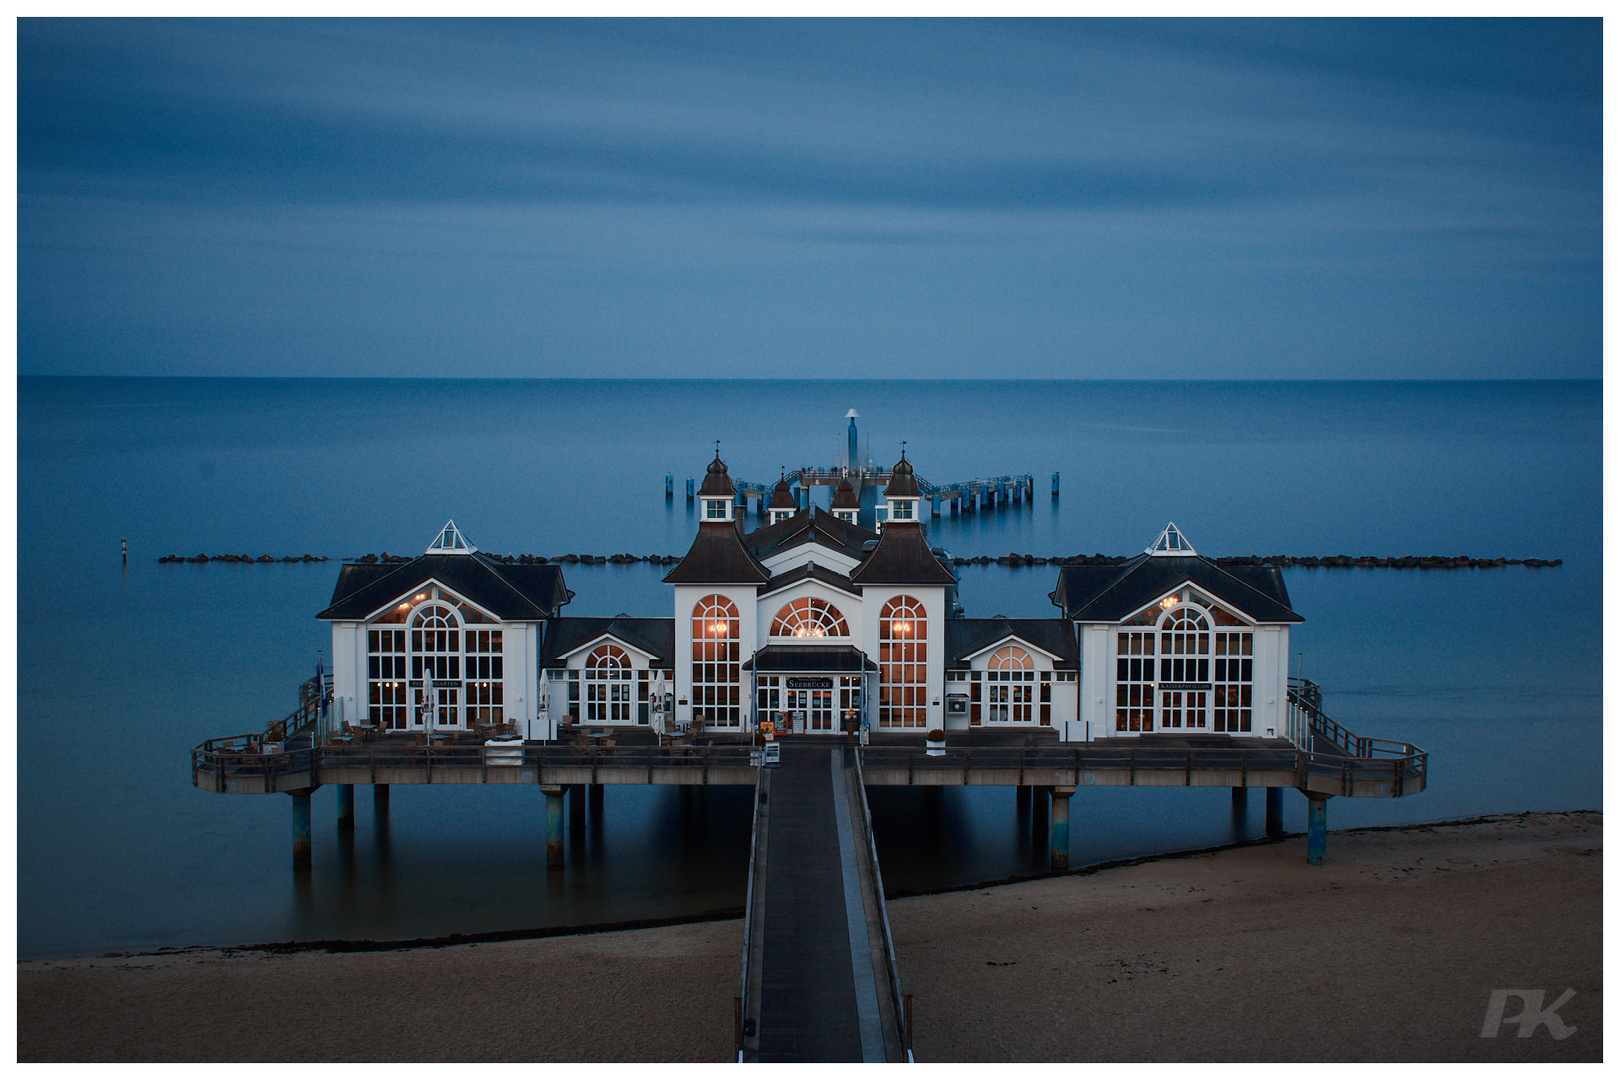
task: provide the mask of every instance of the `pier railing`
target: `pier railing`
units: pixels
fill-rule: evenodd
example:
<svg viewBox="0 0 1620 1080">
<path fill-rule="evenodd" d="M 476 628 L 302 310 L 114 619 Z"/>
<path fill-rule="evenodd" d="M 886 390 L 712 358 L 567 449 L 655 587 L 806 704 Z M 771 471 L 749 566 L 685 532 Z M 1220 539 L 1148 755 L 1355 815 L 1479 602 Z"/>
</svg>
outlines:
<svg viewBox="0 0 1620 1080">
<path fill-rule="evenodd" d="M 1304 754 L 1300 785 L 1311 790 L 1324 790 L 1337 782 L 1341 794 L 1354 793 L 1357 779 L 1377 774 L 1386 777 L 1392 798 L 1425 789 L 1428 753 L 1407 742 L 1357 735 L 1321 712 L 1322 691 L 1316 683 L 1299 677 L 1290 677 L 1288 693 L 1288 736 Z"/>
<path fill-rule="evenodd" d="M 1422 790 L 1426 784 L 1427 753 L 1408 745 L 1373 739 L 1382 753 L 1355 758 L 1340 752 L 1312 751 L 1298 745 L 1265 747 L 1071 746 L 1009 748 L 965 747 L 933 751 L 909 747 L 867 747 L 861 753 L 866 784 L 878 786 L 1005 785 L 1294 787 L 1331 794 L 1368 797 L 1397 797 Z"/>
<path fill-rule="evenodd" d="M 194 785 L 224 793 L 265 793 L 302 789 L 326 783 L 683 783 L 702 784 L 753 783 L 756 772 L 747 746 L 665 747 L 587 747 L 528 745 L 420 745 L 390 742 L 321 745 L 310 748 L 263 750 L 263 735 L 248 734 L 208 740 L 192 750 Z"/>
</svg>

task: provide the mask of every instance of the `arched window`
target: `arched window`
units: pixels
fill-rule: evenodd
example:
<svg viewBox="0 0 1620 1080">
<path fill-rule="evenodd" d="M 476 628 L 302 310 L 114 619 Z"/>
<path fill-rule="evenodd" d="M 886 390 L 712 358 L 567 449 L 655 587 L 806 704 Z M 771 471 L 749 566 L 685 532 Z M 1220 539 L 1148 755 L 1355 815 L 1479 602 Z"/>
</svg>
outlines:
<svg viewBox="0 0 1620 1080">
<path fill-rule="evenodd" d="M 693 610 L 691 635 L 692 649 L 692 706 L 694 718 L 701 716 L 710 726 L 735 727 L 740 726 L 740 622 L 736 605 L 723 595 L 713 594 L 699 600 Z"/>
<path fill-rule="evenodd" d="M 411 679 L 421 681 L 413 697 L 417 715 L 412 718 L 413 726 L 444 728 L 461 726 L 461 707 L 462 653 L 460 623 L 457 612 L 446 604 L 428 603 L 417 609 L 410 621 Z"/>
<path fill-rule="evenodd" d="M 1015 646 L 1006 646 L 996 651 L 990 658 L 987 673 L 989 704 L 988 722 L 1033 723 L 1034 667 L 1032 659 L 1025 649 Z"/>
<path fill-rule="evenodd" d="M 879 624 L 880 656 L 879 709 L 879 726 L 922 728 L 926 723 L 927 663 L 927 617 L 922 603 L 914 598 L 902 595 L 893 598 L 881 608 Z"/>
<path fill-rule="evenodd" d="M 771 637 L 817 638 L 830 637 L 849 637 L 848 624 L 839 610 L 821 598 L 810 597 L 795 600 L 780 609 L 775 615 L 770 632 Z"/>
<path fill-rule="evenodd" d="M 632 661 L 624 650 L 612 644 L 602 644 L 587 657 L 585 673 L 586 691 L 586 722 L 629 723 L 632 697 Z"/>
<path fill-rule="evenodd" d="M 1161 729 L 1193 728 L 1202 729 L 1208 726 L 1208 697 L 1210 677 L 1210 639 L 1208 614 L 1202 608 L 1185 603 L 1166 612 L 1160 622 L 1159 645 L 1159 721 Z"/>
</svg>

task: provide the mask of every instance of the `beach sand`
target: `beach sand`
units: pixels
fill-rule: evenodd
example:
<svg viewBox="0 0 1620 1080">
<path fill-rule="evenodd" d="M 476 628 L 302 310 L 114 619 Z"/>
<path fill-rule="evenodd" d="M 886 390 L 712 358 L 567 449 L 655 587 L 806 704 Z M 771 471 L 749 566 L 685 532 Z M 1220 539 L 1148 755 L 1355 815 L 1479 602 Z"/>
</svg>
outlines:
<svg viewBox="0 0 1620 1080">
<path fill-rule="evenodd" d="M 1419 1060 L 1596 1061 L 1601 1059 L 1601 813 L 1493 817 L 1476 822 L 1329 834 L 1327 865 L 1307 867 L 1301 838 L 990 888 L 896 899 L 889 906 L 900 967 L 913 992 L 918 1061 Z M 741 957 L 742 923 L 733 920 L 529 940 L 357 953 L 199 950 L 18 964 L 18 1056 L 21 1061 L 726 1061 L 731 1059 L 732 997 Z M 1559 1041 L 1543 1026 L 1527 1039 L 1509 1022 L 1494 1039 L 1480 1033 L 1493 989 L 1544 990 L 1546 1006 L 1573 988 L 1556 1015 L 1574 1031 Z"/>
</svg>

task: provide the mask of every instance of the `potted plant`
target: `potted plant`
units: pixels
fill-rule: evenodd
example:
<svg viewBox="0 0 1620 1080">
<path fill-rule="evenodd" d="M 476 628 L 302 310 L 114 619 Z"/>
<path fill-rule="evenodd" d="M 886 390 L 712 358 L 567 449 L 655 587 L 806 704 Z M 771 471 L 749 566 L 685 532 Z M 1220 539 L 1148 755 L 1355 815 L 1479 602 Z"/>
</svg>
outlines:
<svg viewBox="0 0 1620 1080">
<path fill-rule="evenodd" d="M 945 748 L 945 732 L 941 729 L 935 728 L 928 731 L 926 735 L 926 753 L 930 756 L 940 756 L 944 754 Z"/>
</svg>

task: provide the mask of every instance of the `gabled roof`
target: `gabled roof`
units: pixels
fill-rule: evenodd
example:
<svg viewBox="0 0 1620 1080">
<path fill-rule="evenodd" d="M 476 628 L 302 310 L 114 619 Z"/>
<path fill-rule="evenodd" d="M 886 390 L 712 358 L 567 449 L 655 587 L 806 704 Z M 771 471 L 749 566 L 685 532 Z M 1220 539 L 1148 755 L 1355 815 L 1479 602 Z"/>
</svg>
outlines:
<svg viewBox="0 0 1620 1080">
<path fill-rule="evenodd" d="M 574 594 L 566 588 L 560 566 L 544 564 L 503 564 L 483 554 L 427 554 L 405 563 L 349 563 L 342 566 L 330 606 L 316 616 L 321 620 L 362 621 L 432 580 L 504 621 L 536 621 L 553 618 Z"/>
<path fill-rule="evenodd" d="M 885 526 L 877 545 L 850 575 L 852 581 L 860 585 L 877 584 L 953 585 L 957 582 L 953 575 L 930 550 L 920 524 L 907 522 L 888 522 Z"/>
<path fill-rule="evenodd" d="M 698 533 L 686 555 L 662 580 L 667 584 L 764 584 L 771 574 L 744 544 L 739 529 L 740 522 L 720 522 L 706 521 L 699 524 Z"/>
<path fill-rule="evenodd" d="M 1303 617 L 1292 611 L 1280 570 L 1272 566 L 1221 568 L 1204 556 L 1171 556 L 1149 551 L 1121 565 L 1064 567 L 1059 574 L 1056 589 L 1049 595 L 1067 619 L 1085 622 L 1117 622 L 1126 618 L 1186 582 L 1259 622 L 1303 622 Z"/>
<path fill-rule="evenodd" d="M 609 636 L 653 658 L 653 666 L 672 667 L 675 659 L 675 620 L 671 618 L 634 618 L 621 615 L 610 618 L 584 617 L 566 617 L 553 620 L 548 624 L 544 641 L 541 647 L 540 667 L 561 667 L 567 656 L 601 637 Z"/>
<path fill-rule="evenodd" d="M 764 596 L 788 587 L 804 580 L 817 580 L 848 593 L 860 595 L 862 591 L 860 586 L 854 584 L 849 577 L 823 566 L 818 566 L 812 561 L 792 568 L 775 575 L 759 589 L 759 595 Z"/>
<path fill-rule="evenodd" d="M 1060 658 L 1053 664 L 1060 669 L 1078 666 L 1079 650 L 1073 623 L 1066 619 L 1009 619 L 1001 615 L 992 618 L 946 619 L 946 662 L 948 666 L 966 666 L 971 657 L 1010 637 L 1016 638 L 1040 650 Z"/>
<path fill-rule="evenodd" d="M 756 557 L 761 559 L 809 543 L 816 543 L 858 560 L 863 557 L 862 544 L 878 539 L 878 535 L 837 517 L 819 507 L 811 507 L 773 524 L 764 526 L 744 535 L 743 542 Z"/>
</svg>

